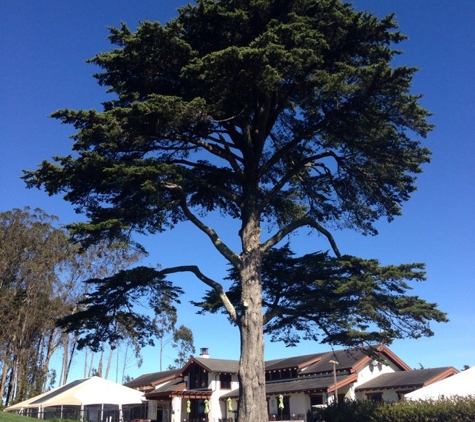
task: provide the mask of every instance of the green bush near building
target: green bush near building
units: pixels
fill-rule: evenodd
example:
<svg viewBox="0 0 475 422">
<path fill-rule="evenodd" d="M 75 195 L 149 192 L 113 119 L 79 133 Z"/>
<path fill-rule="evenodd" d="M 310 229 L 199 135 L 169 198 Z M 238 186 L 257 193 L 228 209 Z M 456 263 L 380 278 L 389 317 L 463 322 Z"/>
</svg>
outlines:
<svg viewBox="0 0 475 422">
<path fill-rule="evenodd" d="M 395 403 L 385 403 L 370 401 L 347 401 L 343 403 L 331 405 L 327 407 L 318 410 L 316 421 L 335 422 L 449 422 L 471 422 L 475 421 L 475 396 L 459 398 L 432 401 L 419 401 L 415 402 L 403 401 Z"/>
</svg>

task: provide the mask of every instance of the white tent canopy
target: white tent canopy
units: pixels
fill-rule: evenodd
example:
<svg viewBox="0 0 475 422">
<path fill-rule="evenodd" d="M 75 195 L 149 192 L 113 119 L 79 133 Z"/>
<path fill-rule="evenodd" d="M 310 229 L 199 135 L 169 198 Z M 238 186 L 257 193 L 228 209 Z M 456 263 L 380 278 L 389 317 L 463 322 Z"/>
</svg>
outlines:
<svg viewBox="0 0 475 422">
<path fill-rule="evenodd" d="M 143 400 L 143 393 L 133 389 L 115 383 L 96 376 L 93 377 L 77 380 L 48 392 L 9 407 L 4 411 L 18 411 L 22 409 L 42 408 L 60 406 L 79 406 L 83 407 L 89 405 L 117 405 L 120 409 L 122 405 L 133 404 L 141 404 Z"/>
<path fill-rule="evenodd" d="M 439 381 L 405 395 L 406 398 L 412 400 L 436 400 L 440 398 L 449 398 L 458 396 L 460 397 L 471 396 L 475 396 L 475 367 L 471 367 L 471 368 Z"/>
<path fill-rule="evenodd" d="M 18 403 L 9 407 L 8 407 L 3 411 L 15 412 L 19 411 L 23 409 L 27 408 L 30 403 L 43 397 L 49 394 L 53 391 L 57 390 L 58 389 L 54 389 L 47 392 L 41 394 L 34 397 Z"/>
</svg>

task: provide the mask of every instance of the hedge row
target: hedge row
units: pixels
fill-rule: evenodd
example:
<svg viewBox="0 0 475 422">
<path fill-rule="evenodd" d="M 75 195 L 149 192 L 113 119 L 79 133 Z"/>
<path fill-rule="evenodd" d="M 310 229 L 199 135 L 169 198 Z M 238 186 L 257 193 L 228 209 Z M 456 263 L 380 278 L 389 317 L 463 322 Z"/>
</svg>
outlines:
<svg viewBox="0 0 475 422">
<path fill-rule="evenodd" d="M 320 409 L 316 421 L 335 422 L 449 422 L 475 422 L 475 396 L 472 397 L 448 399 L 433 401 L 419 401 L 415 402 L 403 401 L 395 403 L 380 403 L 369 400 L 365 401 L 347 401 L 343 403 L 331 405 L 325 408 Z"/>
</svg>

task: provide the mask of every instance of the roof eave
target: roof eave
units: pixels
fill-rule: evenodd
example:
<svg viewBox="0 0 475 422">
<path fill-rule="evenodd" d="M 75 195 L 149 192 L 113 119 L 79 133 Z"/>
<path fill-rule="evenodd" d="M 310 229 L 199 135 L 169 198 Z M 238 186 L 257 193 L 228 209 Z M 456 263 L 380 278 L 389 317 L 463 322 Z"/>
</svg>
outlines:
<svg viewBox="0 0 475 422">
<path fill-rule="evenodd" d="M 434 383 L 442 380 L 458 373 L 460 372 L 456 369 L 457 368 L 451 367 L 446 370 L 432 378 L 423 383 L 423 386 L 427 386 Z"/>
<path fill-rule="evenodd" d="M 395 354 L 385 345 L 383 344 L 376 348 L 377 351 L 383 354 L 388 358 L 402 370 L 405 371 L 412 371 L 412 368 L 410 367 Z"/>
<path fill-rule="evenodd" d="M 174 374 L 164 378 L 151 382 L 151 385 L 154 387 L 158 385 L 169 381 L 173 379 L 179 378 L 178 373 L 177 373 L 175 374 Z"/>
<path fill-rule="evenodd" d="M 357 381 L 358 377 L 358 375 L 357 373 L 353 373 L 353 374 L 336 383 L 336 388 L 339 389 L 346 386 L 351 383 Z M 335 384 L 334 384 L 329 387 L 328 386 L 327 392 L 333 392 L 335 389 Z"/>
</svg>

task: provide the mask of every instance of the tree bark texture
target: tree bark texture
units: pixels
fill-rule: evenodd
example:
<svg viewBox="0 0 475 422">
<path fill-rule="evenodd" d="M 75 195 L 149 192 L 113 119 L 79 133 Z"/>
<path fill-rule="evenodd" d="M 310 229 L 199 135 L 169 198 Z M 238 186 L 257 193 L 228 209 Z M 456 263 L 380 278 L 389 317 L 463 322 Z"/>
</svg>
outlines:
<svg viewBox="0 0 475 422">
<path fill-rule="evenodd" d="M 260 230 L 258 220 L 254 219 L 244 229 L 242 233 L 243 248 L 241 273 L 242 293 L 241 299 L 243 311 L 240 321 L 241 351 L 240 363 L 238 376 L 240 384 L 240 396 L 238 414 L 238 422 L 268 422 L 265 388 L 264 355 L 262 297 L 262 290 L 260 272 L 262 257 L 260 250 Z"/>
</svg>

